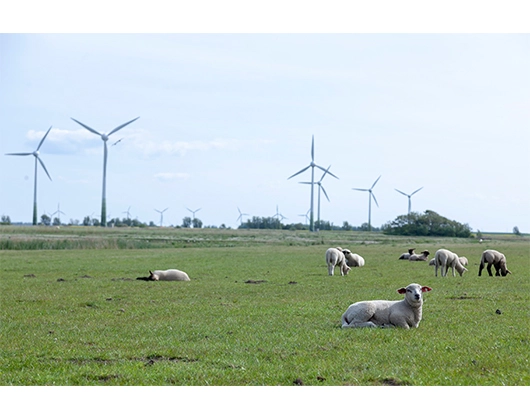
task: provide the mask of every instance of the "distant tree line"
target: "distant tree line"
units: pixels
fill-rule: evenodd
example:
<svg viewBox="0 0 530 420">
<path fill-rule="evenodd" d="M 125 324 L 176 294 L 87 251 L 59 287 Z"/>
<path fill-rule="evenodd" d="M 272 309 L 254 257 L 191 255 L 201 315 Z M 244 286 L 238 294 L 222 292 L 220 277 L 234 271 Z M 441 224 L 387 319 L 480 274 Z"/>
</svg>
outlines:
<svg viewBox="0 0 530 420">
<path fill-rule="evenodd" d="M 384 234 L 411 236 L 431 236 L 454 237 L 459 237 L 466 238 L 471 236 L 471 229 L 468 224 L 462 224 L 453 220 L 448 219 L 431 210 L 426 210 L 424 214 L 417 213 L 413 212 L 409 214 L 398 216 L 394 221 L 384 224 L 381 228 Z"/>
</svg>

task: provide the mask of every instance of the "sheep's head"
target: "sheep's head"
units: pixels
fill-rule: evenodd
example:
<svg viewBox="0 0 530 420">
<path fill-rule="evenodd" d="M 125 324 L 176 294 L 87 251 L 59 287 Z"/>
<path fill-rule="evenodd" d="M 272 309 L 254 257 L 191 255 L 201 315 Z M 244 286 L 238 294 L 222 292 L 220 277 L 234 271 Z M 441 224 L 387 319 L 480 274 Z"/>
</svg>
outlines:
<svg viewBox="0 0 530 420">
<path fill-rule="evenodd" d="M 405 300 L 412 306 L 417 306 L 421 305 L 423 301 L 422 299 L 422 295 L 424 292 L 428 292 L 432 290 L 432 288 L 413 283 L 404 288 L 397 289 L 397 292 L 401 294 L 405 294 Z"/>
<path fill-rule="evenodd" d="M 341 265 L 341 271 L 342 275 L 347 275 L 351 269 L 351 267 L 350 267 L 345 263 Z"/>
<path fill-rule="evenodd" d="M 159 280 L 159 276 L 156 274 L 155 274 L 151 271 L 149 271 L 150 275 L 149 276 L 149 280 L 151 280 L 155 281 Z"/>
<path fill-rule="evenodd" d="M 351 256 L 351 251 L 347 249 L 340 249 L 347 258 L 350 254 Z"/>
<path fill-rule="evenodd" d="M 506 262 L 504 261 L 502 261 L 499 265 L 500 272 L 501 276 L 505 277 L 508 274 L 512 274 L 510 270 L 507 269 Z M 497 276 L 499 272 L 499 270 L 498 269 L 497 272 Z"/>
<path fill-rule="evenodd" d="M 425 250 L 421 253 L 426 257 L 431 253 L 429 251 Z"/>
</svg>

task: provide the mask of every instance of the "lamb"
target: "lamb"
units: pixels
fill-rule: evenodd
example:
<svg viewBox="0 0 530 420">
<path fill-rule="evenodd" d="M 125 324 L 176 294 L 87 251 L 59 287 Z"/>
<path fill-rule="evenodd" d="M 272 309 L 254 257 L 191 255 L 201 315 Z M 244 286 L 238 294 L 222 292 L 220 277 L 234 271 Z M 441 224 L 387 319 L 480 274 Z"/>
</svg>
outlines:
<svg viewBox="0 0 530 420">
<path fill-rule="evenodd" d="M 460 263 L 464 266 L 468 265 L 468 259 L 465 257 L 459 257 Z M 429 262 L 428 266 L 435 266 L 435 258 L 432 258 Z"/>
<path fill-rule="evenodd" d="M 492 276 L 491 266 L 494 265 L 496 272 L 495 276 L 505 276 L 508 274 L 513 274 L 507 268 L 505 255 L 495 250 L 487 250 L 483 252 L 479 268 L 478 276 L 481 276 L 482 271 L 484 268 L 485 264 L 487 264 L 487 270 L 490 276 Z"/>
<path fill-rule="evenodd" d="M 328 268 L 328 274 L 333 277 L 335 266 L 339 266 L 342 276 L 346 275 L 351 269 L 346 263 L 345 256 L 340 247 L 330 248 L 326 251 L 325 257 L 326 255 L 326 261 Z"/>
<path fill-rule="evenodd" d="M 453 276 L 454 278 L 456 276 L 455 271 L 455 267 L 461 277 L 465 271 L 468 271 L 462 264 L 457 254 L 445 249 L 438 249 L 435 254 L 435 276 L 437 276 L 439 266 L 441 269 L 441 276 L 443 277 L 447 276 L 447 272 L 450 266 L 451 267 Z"/>
<path fill-rule="evenodd" d="M 188 274 L 182 271 L 175 269 L 169 269 L 167 270 L 161 270 L 149 271 L 150 275 L 147 277 L 138 277 L 137 279 L 145 280 L 158 281 L 190 281 Z"/>
<path fill-rule="evenodd" d="M 404 253 L 397 259 L 409 259 L 411 255 L 414 255 L 414 252 L 415 248 L 413 248 L 408 250 L 408 253 Z"/>
<path fill-rule="evenodd" d="M 427 258 L 430 253 L 429 251 L 425 250 L 420 254 L 416 254 L 410 255 L 409 260 L 410 261 L 427 261 Z"/>
<path fill-rule="evenodd" d="M 404 288 L 397 289 L 397 292 L 405 295 L 403 300 L 395 301 L 381 300 L 363 301 L 351 304 L 341 317 L 343 328 L 350 327 L 354 328 L 361 327 L 401 327 L 405 329 L 413 328 L 417 328 L 422 318 L 422 307 L 423 301 L 422 294 L 432 290 L 432 288 L 413 283 Z"/>
<path fill-rule="evenodd" d="M 346 262 L 346 264 L 350 267 L 362 267 L 366 264 L 364 258 L 359 255 L 355 253 L 351 253 L 351 251 L 347 249 L 344 249 L 343 252 L 345 256 Z"/>
</svg>

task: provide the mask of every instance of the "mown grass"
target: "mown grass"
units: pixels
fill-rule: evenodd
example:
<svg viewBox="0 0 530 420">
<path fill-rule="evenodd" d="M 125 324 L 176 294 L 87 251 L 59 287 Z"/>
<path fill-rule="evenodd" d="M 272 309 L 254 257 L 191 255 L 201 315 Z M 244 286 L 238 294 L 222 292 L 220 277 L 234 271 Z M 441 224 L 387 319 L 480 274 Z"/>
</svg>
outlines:
<svg viewBox="0 0 530 420">
<path fill-rule="evenodd" d="M 236 232 L 238 245 L 223 246 L 221 238 L 208 238 L 208 232 L 191 232 L 173 230 L 171 234 L 204 239 L 187 248 L 105 249 L 0 251 L 0 385 L 443 385 L 529 385 L 530 243 L 498 239 L 480 244 L 475 240 L 404 238 L 387 238 L 382 235 L 327 235 L 282 233 Z M 368 299 L 400 299 L 395 290 L 414 281 L 434 288 L 425 295 L 424 318 L 418 329 L 340 329 L 340 315 L 354 301 Z M 412 243 L 419 250 L 447 247 L 470 260 L 469 271 L 462 277 L 434 278 L 434 267 L 396 259 Z M 323 254 L 330 244 L 343 246 L 366 257 L 366 267 L 353 269 L 347 277 L 328 277 Z M 490 247 L 505 252 L 512 275 L 505 278 L 477 276 L 480 253 Z M 179 268 L 189 273 L 192 282 L 147 282 L 134 279 L 154 269 Z"/>
</svg>

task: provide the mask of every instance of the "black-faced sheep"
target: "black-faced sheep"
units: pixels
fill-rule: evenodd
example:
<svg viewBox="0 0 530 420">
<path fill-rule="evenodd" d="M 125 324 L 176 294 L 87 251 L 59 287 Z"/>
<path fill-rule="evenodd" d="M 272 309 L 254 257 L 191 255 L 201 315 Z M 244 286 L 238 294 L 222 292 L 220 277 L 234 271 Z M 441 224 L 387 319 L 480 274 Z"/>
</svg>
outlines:
<svg viewBox="0 0 530 420">
<path fill-rule="evenodd" d="M 137 279 L 145 280 L 158 281 L 190 281 L 188 274 L 182 271 L 175 269 L 169 269 L 167 270 L 161 270 L 149 271 L 150 275 L 147 277 L 138 277 Z"/>
<path fill-rule="evenodd" d="M 355 303 L 349 306 L 342 316 L 342 327 L 345 328 L 349 327 L 353 328 L 360 327 L 401 327 L 406 329 L 413 328 L 417 328 L 422 318 L 422 307 L 423 301 L 422 294 L 432 290 L 430 287 L 412 283 L 405 288 L 398 289 L 397 292 L 405 295 L 403 300 L 395 301 L 381 300 L 363 301 Z"/>
<path fill-rule="evenodd" d="M 409 260 L 410 261 L 427 261 L 428 256 L 430 253 L 429 251 L 425 250 L 420 254 L 416 254 L 410 255 Z"/>
<path fill-rule="evenodd" d="M 330 248 L 327 250 L 325 255 L 328 268 L 328 274 L 333 277 L 334 273 L 335 266 L 339 266 L 340 270 L 342 276 L 346 275 L 351 269 L 346 263 L 345 256 L 340 247 Z"/>
<path fill-rule="evenodd" d="M 408 260 L 412 254 L 413 256 L 415 248 L 413 248 L 408 250 L 408 253 L 404 253 L 397 259 L 404 259 Z"/>
<path fill-rule="evenodd" d="M 489 276 L 493 276 L 491 269 L 492 264 L 495 268 L 496 272 L 495 276 L 505 276 L 508 274 L 513 274 L 507 268 L 505 255 L 495 250 L 485 250 L 482 255 L 479 268 L 478 276 L 481 276 L 482 271 L 487 263 L 487 269 Z"/>
<path fill-rule="evenodd" d="M 461 276 L 467 270 L 462 264 L 457 254 L 445 249 L 438 249 L 435 254 L 435 276 L 437 276 L 439 267 L 441 270 L 441 276 L 443 277 L 447 276 L 448 270 L 451 266 L 453 277 L 457 276 L 455 275 L 455 268 Z"/>
<path fill-rule="evenodd" d="M 350 267 L 362 267 L 365 265 L 365 261 L 363 257 L 355 253 L 353 253 L 349 250 L 345 248 L 342 252 L 344 253 L 346 261 L 346 264 Z"/>
</svg>

